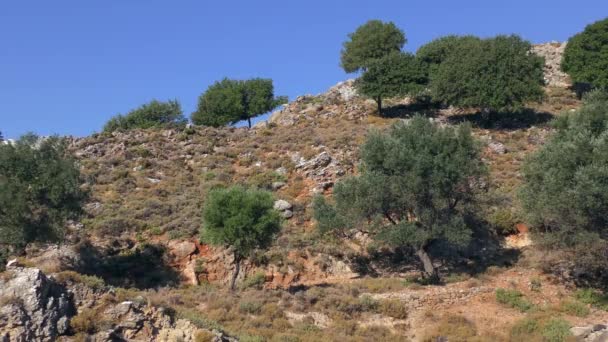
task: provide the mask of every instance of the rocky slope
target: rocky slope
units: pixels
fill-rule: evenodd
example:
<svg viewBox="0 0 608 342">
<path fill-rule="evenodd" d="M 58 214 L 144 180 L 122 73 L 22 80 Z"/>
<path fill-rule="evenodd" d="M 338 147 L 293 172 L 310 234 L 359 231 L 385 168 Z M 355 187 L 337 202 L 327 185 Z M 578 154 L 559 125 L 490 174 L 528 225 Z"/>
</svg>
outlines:
<svg viewBox="0 0 608 342">
<path fill-rule="evenodd" d="M 311 220 L 310 201 L 315 194 L 330 194 L 335 181 L 356 171 L 357 149 L 370 129 L 380 129 L 420 111 L 444 125 L 470 120 L 476 136 L 485 144 L 483 157 L 490 169 L 488 216 L 505 213 L 501 209 L 513 207 L 514 192 L 520 179 L 519 168 L 526 155 L 542 144 L 550 130 L 547 123 L 551 116 L 576 107 L 579 101 L 567 90 L 568 80 L 559 70 L 559 58 L 565 44 L 552 43 L 535 46 L 534 51 L 546 58 L 547 101 L 534 107 L 535 114 L 496 121 L 492 127 L 481 126 L 467 110 L 451 108 L 421 109 L 407 99 L 388 100 L 388 117 L 375 116 L 375 102 L 358 96 L 350 79 L 321 94 L 301 96 L 252 129 L 190 127 L 183 130 L 137 130 L 72 139 L 70 148 L 80 163 L 91 198 L 86 207 L 86 218 L 70 224 L 67 245 L 31 245 L 21 265 L 10 267 L 0 280 L 0 340 L 16 341 L 66 339 L 101 341 L 128 340 L 191 341 L 232 341 L 224 330 L 243 339 L 277 341 L 358 340 L 422 340 L 426 333 L 444 324 L 442 313 L 457 315 L 478 328 L 474 335 L 507 340 L 506 333 L 495 336 L 493 330 L 505 329 L 527 315 L 500 307 L 493 298 L 496 288 L 513 287 L 524 293 L 539 307 L 559 305 L 560 296 L 570 298 L 575 293 L 557 280 L 525 267 L 498 268 L 516 263 L 508 255 L 517 255 L 531 243 L 524 228 L 515 228 L 510 220 L 506 228 L 520 233 L 490 246 L 474 246 L 468 256 L 460 260 L 463 277 L 444 287 L 422 286 L 401 280 L 416 275 L 407 257 L 388 252 L 369 253 L 369 240 L 363 233 L 341 241 L 318 239 Z M 257 186 L 273 191 L 277 201 L 275 205 L 285 219 L 284 227 L 271 250 L 256 255 L 243 264 L 239 280 L 243 293 L 229 293 L 223 289 L 234 269 L 231 250 L 206 246 L 198 240 L 201 210 L 207 191 L 216 185 L 238 183 Z M 604 311 L 592 309 L 593 319 L 567 318 L 580 327 L 608 321 Z M 541 276 L 545 284 L 541 294 L 530 290 L 530 283 Z M 576 330 L 588 338 L 601 335 L 603 328 Z M 490 263 L 501 270 L 496 275 L 476 272 L 478 267 L 485 270 Z M 489 258 L 498 251 L 502 253 L 498 261 Z"/>
</svg>

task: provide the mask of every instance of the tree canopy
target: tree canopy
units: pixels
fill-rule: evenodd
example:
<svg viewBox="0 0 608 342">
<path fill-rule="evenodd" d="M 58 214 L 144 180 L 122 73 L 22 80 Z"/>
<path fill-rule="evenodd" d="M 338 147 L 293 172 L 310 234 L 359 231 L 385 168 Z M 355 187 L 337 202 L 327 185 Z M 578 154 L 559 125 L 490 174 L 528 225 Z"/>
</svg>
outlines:
<svg viewBox="0 0 608 342">
<path fill-rule="evenodd" d="M 521 108 L 529 101 L 540 101 L 544 95 L 543 58 L 530 53 L 531 44 L 517 36 L 512 35 L 480 40 L 471 38 L 461 39 L 454 49 L 437 68 L 433 73 L 430 84 L 433 97 L 437 100 L 449 105 L 478 108 L 486 112 L 513 111 Z M 454 37 L 447 40 L 453 42 Z"/>
<path fill-rule="evenodd" d="M 58 137 L 40 138 L 30 133 L 20 138 L 13 144 L 0 144 L 0 244 L 8 245 L 20 248 L 31 242 L 38 241 L 56 241 L 62 237 L 66 220 L 77 218 L 81 211 L 81 205 L 87 194 L 80 188 L 81 180 L 79 169 L 73 159 L 66 154 L 66 142 Z"/>
<path fill-rule="evenodd" d="M 187 121 L 183 114 L 180 103 L 176 100 L 170 100 L 166 102 L 162 102 L 157 100 L 152 101 L 137 108 L 124 115 L 119 114 L 108 121 L 105 125 L 103 131 L 110 132 L 118 130 L 127 130 L 137 128 L 166 127 L 176 127 L 185 125 Z"/>
<path fill-rule="evenodd" d="M 608 94 L 599 92 L 592 92 L 586 96 L 582 108 L 575 112 L 558 117 L 554 124 L 557 131 L 537 152 L 528 159 L 523 168 L 524 183 L 520 195 L 521 202 L 530 222 L 535 230 L 547 237 L 547 241 L 560 245 L 573 245 L 585 240 L 590 240 L 608 236 Z"/>
<path fill-rule="evenodd" d="M 234 289 L 239 270 L 241 260 L 249 256 L 254 250 L 267 248 L 272 242 L 275 235 L 281 228 L 281 218 L 278 212 L 273 209 L 274 201 L 271 193 L 263 190 L 253 189 L 248 189 L 238 186 L 227 188 L 219 188 L 211 190 L 206 198 L 203 213 L 203 224 L 201 234 L 202 240 L 213 245 L 232 248 L 235 261 L 235 270 L 230 287 Z"/>
<path fill-rule="evenodd" d="M 193 123 L 199 125 L 213 126 L 217 127 L 247 119 L 250 128 L 252 118 L 268 112 L 272 110 L 278 106 L 287 102 L 287 98 L 283 96 L 275 97 L 273 83 L 271 79 L 265 79 L 257 78 L 246 80 L 234 80 L 226 78 L 213 84 L 200 96 L 197 109 L 191 116 Z"/>
<path fill-rule="evenodd" d="M 385 23 L 379 20 L 371 20 L 366 23 L 358 27 L 356 31 L 348 35 L 349 39 L 343 43 L 343 48 L 341 52 L 341 67 L 348 73 L 366 69 L 373 60 L 380 58 L 395 52 L 400 52 L 406 42 L 405 34 L 392 22 Z"/>
<path fill-rule="evenodd" d="M 426 73 L 423 65 L 413 54 L 396 52 L 373 61 L 362 75 L 356 82 L 356 86 L 359 92 L 364 95 L 372 98 L 378 103 L 378 112 L 381 113 L 382 107 L 382 99 L 402 95 L 412 94 L 423 90 L 427 80 Z"/>
<path fill-rule="evenodd" d="M 360 168 L 360 175 L 344 179 L 336 184 L 333 194 L 334 203 L 330 203 L 320 196 L 314 199 L 314 216 L 321 232 L 345 234 L 352 230 L 364 230 L 370 232 L 377 241 L 394 247 L 412 249 L 419 258 L 426 276 L 436 280 L 438 274 L 429 252 L 430 247 L 437 242 L 447 246 L 460 247 L 467 245 L 471 235 L 471 230 L 465 221 L 467 205 L 473 202 L 475 193 L 473 185 L 476 179 L 484 175 L 485 169 L 479 157 L 479 147 L 473 138 L 469 127 L 465 125 L 456 127 L 441 127 L 420 116 L 416 116 L 408 123 L 398 122 L 387 133 L 375 132 L 371 134 L 361 149 L 362 164 Z"/>
<path fill-rule="evenodd" d="M 465 36 L 449 35 L 434 40 L 420 47 L 416 53 L 416 57 L 427 66 L 429 77 L 433 75 L 441 63 L 445 61 L 451 53 L 461 46 L 465 45 L 469 42 L 479 42 L 480 38 L 470 35 Z"/>
<path fill-rule="evenodd" d="M 561 66 L 563 71 L 570 75 L 574 83 L 580 83 L 589 84 L 593 87 L 599 88 L 608 89 L 608 18 L 596 22 L 587 26 L 583 32 L 577 34 L 570 38 L 565 49 Z"/>
</svg>

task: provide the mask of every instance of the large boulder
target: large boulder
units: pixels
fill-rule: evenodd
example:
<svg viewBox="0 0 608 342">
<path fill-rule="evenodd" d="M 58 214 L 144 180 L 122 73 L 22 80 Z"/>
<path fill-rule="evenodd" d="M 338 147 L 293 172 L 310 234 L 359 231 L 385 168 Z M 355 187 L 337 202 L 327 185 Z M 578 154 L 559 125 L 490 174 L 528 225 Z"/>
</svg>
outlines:
<svg viewBox="0 0 608 342">
<path fill-rule="evenodd" d="M 67 333 L 69 326 L 69 320 L 74 312 L 73 301 L 66 288 L 50 279 L 38 269 L 15 266 L 10 266 L 0 279 L 0 341 L 43 341 L 54 340 L 60 335 Z"/>
</svg>

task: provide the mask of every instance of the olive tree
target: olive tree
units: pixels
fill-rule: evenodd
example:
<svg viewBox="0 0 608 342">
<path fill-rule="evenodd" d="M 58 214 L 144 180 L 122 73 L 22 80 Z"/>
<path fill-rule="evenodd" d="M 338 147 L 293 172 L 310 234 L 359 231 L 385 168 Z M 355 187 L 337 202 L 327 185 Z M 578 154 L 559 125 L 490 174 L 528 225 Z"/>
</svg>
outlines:
<svg viewBox="0 0 608 342">
<path fill-rule="evenodd" d="M 356 31 L 348 35 L 349 39 L 343 43 L 343 48 L 341 52 L 341 65 L 345 72 L 350 73 L 366 69 L 371 61 L 395 52 L 400 52 L 406 42 L 405 34 L 392 22 L 385 23 L 379 20 L 371 20 L 366 23 L 358 27 Z"/>
<path fill-rule="evenodd" d="M 433 73 L 430 84 L 432 97 L 446 104 L 461 107 L 479 108 L 484 113 L 519 110 L 528 102 L 542 100 L 544 95 L 543 58 L 531 53 L 531 44 L 517 36 L 511 35 L 479 40 L 469 38 L 460 41 Z"/>
<path fill-rule="evenodd" d="M 213 84 L 200 96 L 197 109 L 191 116 L 193 123 L 199 125 L 213 126 L 217 127 L 235 123 L 242 120 L 247 120 L 250 128 L 251 126 L 251 118 L 264 114 L 287 102 L 287 97 L 281 96 L 275 97 L 273 83 L 271 79 L 254 78 L 247 80 L 240 80 L 224 79 Z"/>
<path fill-rule="evenodd" d="M 539 150 L 526 161 L 523 168 L 524 183 L 520 193 L 522 205 L 535 232 L 542 234 L 548 242 L 563 246 L 571 246 L 585 240 L 593 240 L 599 237 L 606 238 L 608 231 L 608 94 L 595 91 L 585 97 L 583 106 L 578 111 L 558 117 L 554 123 L 556 132 Z"/>
<path fill-rule="evenodd" d="M 577 34 L 570 38 L 565 49 L 561 66 L 562 70 L 570 75 L 574 84 L 578 83 L 589 84 L 593 87 L 598 88 L 608 89 L 608 18 L 607 18 L 588 25 L 583 32 Z"/>
<path fill-rule="evenodd" d="M 281 229 L 281 218 L 278 212 L 273 208 L 274 202 L 271 193 L 263 190 L 253 189 L 248 189 L 238 186 L 227 188 L 219 188 L 211 190 L 206 199 L 203 211 L 203 223 L 201 233 L 202 241 L 217 246 L 231 247 L 234 258 L 235 268 L 229 287 L 234 290 L 239 271 L 241 261 L 250 255 L 254 250 L 267 248 L 271 244 L 276 233 Z"/>
<path fill-rule="evenodd" d="M 481 38 L 469 35 L 465 36 L 450 35 L 438 38 L 420 47 L 416 52 L 416 57 L 426 66 L 430 78 L 432 78 L 437 69 L 448 57 L 454 51 L 461 46 L 470 42 L 479 42 Z"/>
<path fill-rule="evenodd" d="M 426 75 L 424 67 L 413 54 L 396 52 L 372 61 L 359 79 L 358 78 L 355 84 L 360 94 L 373 98 L 377 103 L 378 109 L 378 113 L 381 114 L 383 98 L 392 97 L 403 95 L 413 94 L 422 90 L 427 81 Z"/>
<path fill-rule="evenodd" d="M 63 237 L 66 220 L 75 219 L 81 214 L 81 206 L 87 194 L 80 188 L 81 180 L 79 169 L 74 161 L 66 152 L 66 142 L 58 137 L 40 138 L 31 133 L 20 138 L 13 144 L 0 144 L 0 245 L 10 246 L 19 249 L 34 241 L 57 241 Z"/>
<path fill-rule="evenodd" d="M 479 157 L 479 148 L 472 136 L 469 126 L 441 127 L 420 116 L 416 116 L 408 123 L 400 122 L 391 127 L 388 133 L 373 132 L 361 148 L 362 163 L 359 175 L 345 179 L 336 184 L 333 194 L 333 203 L 320 196 L 314 199 L 314 214 L 319 230 L 324 233 L 329 232 L 344 236 L 353 230 L 364 230 L 373 235 L 376 241 L 398 248 L 413 250 L 421 262 L 424 275 L 434 281 L 438 280 L 438 273 L 428 249 L 435 243 L 458 248 L 468 245 L 472 232 L 465 220 L 468 205 L 475 200 L 475 181 L 484 175 L 485 169 Z"/>
<path fill-rule="evenodd" d="M 187 121 L 183 114 L 180 103 L 176 100 L 171 100 L 164 102 L 156 100 L 152 101 L 137 108 L 124 115 L 120 114 L 110 119 L 105 125 L 103 131 L 110 132 L 118 130 L 128 130 L 136 128 L 167 127 L 179 127 L 185 125 Z"/>
</svg>

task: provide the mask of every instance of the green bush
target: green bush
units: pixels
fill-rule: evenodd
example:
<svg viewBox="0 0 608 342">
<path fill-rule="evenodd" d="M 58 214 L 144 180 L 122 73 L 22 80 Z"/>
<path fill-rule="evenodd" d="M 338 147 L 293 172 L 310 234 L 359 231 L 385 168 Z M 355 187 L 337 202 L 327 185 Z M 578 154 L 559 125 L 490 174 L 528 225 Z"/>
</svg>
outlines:
<svg viewBox="0 0 608 342">
<path fill-rule="evenodd" d="M 555 318 L 548 321 L 545 325 L 542 331 L 542 335 L 547 342 L 560 342 L 565 341 L 571 336 L 570 329 L 570 324 L 566 321 L 559 318 Z"/>
<path fill-rule="evenodd" d="M 230 123 L 235 123 L 242 120 L 247 120 L 250 128 L 252 118 L 268 112 L 272 110 L 278 106 L 287 102 L 287 98 L 283 96 L 275 97 L 273 83 L 271 79 L 265 79 L 257 78 L 246 80 L 234 80 L 226 78 L 211 85 L 199 98 L 197 110 L 191 116 L 192 122 L 197 125 L 217 126 L 223 126 Z"/>
<path fill-rule="evenodd" d="M 458 248 L 468 245 L 471 235 L 471 230 L 465 221 L 467 206 L 475 201 L 475 189 L 470 186 L 472 180 L 477 180 L 485 174 L 485 169 L 479 157 L 479 146 L 472 136 L 468 126 L 452 127 L 441 127 L 418 115 L 408 123 L 398 122 L 386 133 L 372 132 L 361 149 L 362 164 L 360 175 L 341 180 L 334 188 L 334 205 L 320 196 L 315 198 L 313 205 L 317 227 L 321 233 L 331 233 L 343 236 L 352 230 L 362 229 L 373 232 L 376 241 L 392 247 L 413 248 L 420 260 L 426 275 L 432 281 L 438 280 L 438 274 L 428 250 L 432 243 L 440 243 L 444 246 Z"/>
<path fill-rule="evenodd" d="M 117 115 L 109 120 L 104 127 L 104 132 L 111 132 L 119 130 L 128 130 L 137 128 L 166 127 L 181 127 L 186 124 L 186 120 L 183 115 L 180 103 L 176 100 L 170 100 L 166 102 L 162 102 L 157 100 L 152 101 L 137 108 L 124 115 Z"/>
<path fill-rule="evenodd" d="M 349 39 L 343 43 L 343 48 L 341 52 L 341 67 L 348 73 L 364 70 L 369 66 L 370 62 L 388 55 L 392 53 L 400 51 L 406 42 L 405 34 L 392 22 L 385 23 L 379 20 L 371 20 L 357 28 L 357 30 L 349 35 Z"/>
<path fill-rule="evenodd" d="M 497 289 L 495 293 L 497 301 L 502 304 L 518 310 L 522 312 L 526 312 L 530 310 L 533 306 L 530 302 L 526 300 L 522 293 L 516 290 L 502 289 Z"/>
<path fill-rule="evenodd" d="M 266 280 L 265 273 L 263 272 L 258 272 L 250 276 L 245 278 L 241 285 L 242 290 L 243 289 L 252 288 L 261 289 L 263 286 Z"/>
<path fill-rule="evenodd" d="M 239 271 L 241 260 L 251 255 L 254 250 L 267 248 L 273 241 L 274 237 L 281 227 L 281 218 L 278 212 L 273 209 L 274 201 L 271 193 L 263 190 L 249 189 L 238 186 L 228 188 L 217 188 L 210 191 L 207 196 L 203 211 L 203 224 L 201 232 L 202 240 L 213 245 L 228 247 L 232 247 L 235 265 L 235 270 L 231 282 L 231 288 L 234 290 Z"/>
<path fill-rule="evenodd" d="M 88 194 L 80 188 L 83 179 L 75 160 L 67 154 L 67 142 L 57 137 L 40 138 L 30 133 L 22 137 L 13 144 L 0 144 L 0 245 L 9 245 L 20 248 L 33 241 L 56 241 L 62 238 L 67 220 L 78 218 L 82 212 L 81 206 Z"/>
<path fill-rule="evenodd" d="M 580 83 L 589 84 L 594 87 L 599 88 L 608 89 L 608 69 L 606 63 L 608 59 L 608 18 L 589 24 L 583 31 L 570 38 L 564 52 L 561 66 L 563 71 L 569 74 L 574 83 Z"/>
<path fill-rule="evenodd" d="M 378 106 L 378 113 L 381 114 L 382 106 L 382 99 L 387 98 L 405 95 L 414 95 L 423 90 L 427 82 L 426 73 L 423 65 L 413 54 L 396 52 L 373 61 L 369 63 L 365 71 L 355 84 L 360 94 L 373 98 L 376 102 Z"/>
<path fill-rule="evenodd" d="M 586 288 L 588 289 L 581 289 L 577 291 L 575 296 L 580 302 L 591 305 L 598 308 L 603 310 L 608 311 L 608 295 L 602 293 L 602 292 L 592 289 Z"/>
<path fill-rule="evenodd" d="M 450 35 L 448 36 L 441 37 L 421 46 L 416 53 L 416 57 L 426 66 L 429 77 L 433 78 L 435 73 L 440 65 L 457 49 L 462 45 L 468 42 L 478 42 L 480 38 L 473 36 L 462 36 Z"/>
<path fill-rule="evenodd" d="M 608 148 L 608 93 L 594 92 L 587 95 L 582 106 L 578 111 L 560 116 L 554 123 L 556 131 L 544 145 L 525 162 L 522 169 L 524 182 L 519 197 L 528 220 L 532 225 L 533 231 L 542 235 L 549 246 L 565 247 L 596 240 L 606 234 L 608 225 L 608 173 L 606 152 Z"/>
<path fill-rule="evenodd" d="M 433 98 L 448 105 L 463 107 L 480 108 L 483 113 L 517 111 L 530 101 L 540 101 L 544 95 L 544 89 L 543 58 L 530 53 L 531 44 L 517 36 L 513 35 L 480 40 L 468 39 L 460 41 L 433 73 L 430 84 Z"/>
<path fill-rule="evenodd" d="M 579 317 L 587 317 L 590 312 L 589 308 L 584 304 L 580 302 L 576 301 L 571 301 L 567 300 L 569 301 L 562 301 L 560 304 L 560 309 L 567 314 Z"/>
</svg>

